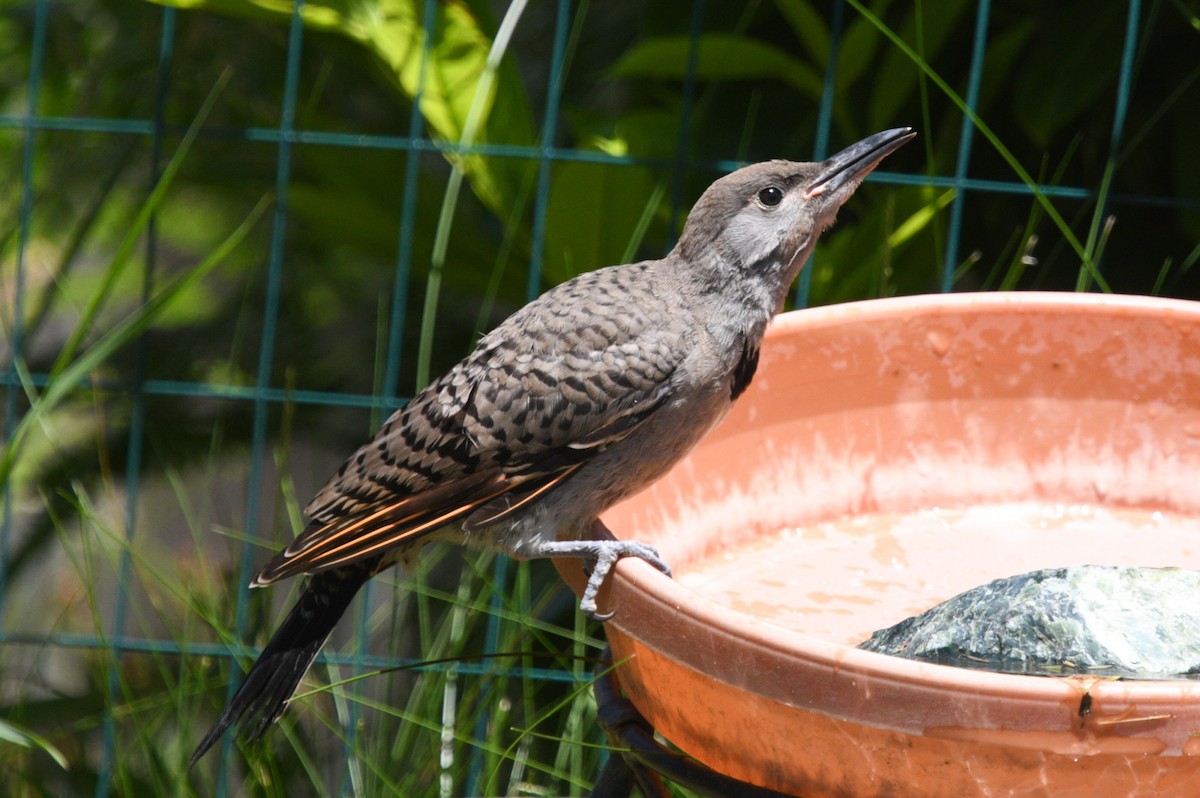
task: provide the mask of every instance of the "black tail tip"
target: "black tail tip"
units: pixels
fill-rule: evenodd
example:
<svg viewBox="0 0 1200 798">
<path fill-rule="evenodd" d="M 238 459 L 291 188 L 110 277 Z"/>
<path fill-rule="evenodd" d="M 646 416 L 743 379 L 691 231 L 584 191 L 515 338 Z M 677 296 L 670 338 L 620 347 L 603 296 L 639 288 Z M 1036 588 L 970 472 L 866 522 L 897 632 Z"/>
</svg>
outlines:
<svg viewBox="0 0 1200 798">
<path fill-rule="evenodd" d="M 190 758 L 188 766 L 189 771 L 194 768 L 197 763 L 221 738 L 229 725 L 218 722 L 205 736 L 198 745 Z"/>
</svg>

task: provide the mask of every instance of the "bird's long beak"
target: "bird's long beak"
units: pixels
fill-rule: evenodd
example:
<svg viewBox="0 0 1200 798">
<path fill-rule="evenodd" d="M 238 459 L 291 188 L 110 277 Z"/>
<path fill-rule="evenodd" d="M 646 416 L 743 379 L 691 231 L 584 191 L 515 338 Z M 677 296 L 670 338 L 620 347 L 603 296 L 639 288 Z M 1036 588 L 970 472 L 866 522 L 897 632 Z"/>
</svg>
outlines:
<svg viewBox="0 0 1200 798">
<path fill-rule="evenodd" d="M 910 127 L 902 127 L 877 133 L 856 143 L 825 160 L 819 173 L 805 190 L 805 200 L 823 194 L 833 194 L 846 185 L 856 185 L 880 163 L 883 159 L 916 136 L 915 130 Z"/>
</svg>

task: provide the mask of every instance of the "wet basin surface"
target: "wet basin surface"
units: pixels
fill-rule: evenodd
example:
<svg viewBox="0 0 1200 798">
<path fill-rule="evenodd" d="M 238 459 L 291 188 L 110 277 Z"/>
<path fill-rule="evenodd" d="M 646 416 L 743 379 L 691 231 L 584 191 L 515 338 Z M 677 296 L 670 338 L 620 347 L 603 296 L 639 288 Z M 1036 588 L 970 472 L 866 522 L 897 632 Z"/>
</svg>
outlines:
<svg viewBox="0 0 1200 798">
<path fill-rule="evenodd" d="M 886 513 L 847 517 L 781 529 L 681 566 L 675 578 L 681 585 L 736 612 L 801 633 L 842 644 L 857 645 L 879 629 L 886 628 L 969 589 L 996 579 L 1042 569 L 1084 564 L 1101 565 L 1181 566 L 1200 570 L 1200 520 L 1152 510 L 1027 502 L 957 508 L 933 508 L 904 514 Z"/>
</svg>

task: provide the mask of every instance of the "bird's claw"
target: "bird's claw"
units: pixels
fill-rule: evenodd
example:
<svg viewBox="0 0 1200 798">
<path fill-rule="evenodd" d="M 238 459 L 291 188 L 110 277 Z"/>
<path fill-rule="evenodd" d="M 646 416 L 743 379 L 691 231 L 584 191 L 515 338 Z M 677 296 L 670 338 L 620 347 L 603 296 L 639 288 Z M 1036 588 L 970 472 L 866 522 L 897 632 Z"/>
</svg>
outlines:
<svg viewBox="0 0 1200 798">
<path fill-rule="evenodd" d="M 602 613 L 597 610 L 584 609 L 581 601 L 581 611 L 591 620 L 602 623 L 606 622 L 615 616 L 615 611 L 611 611 Z"/>
<path fill-rule="evenodd" d="M 608 621 L 614 616 L 614 612 L 602 613 L 598 611 L 597 598 L 600 589 L 611 570 L 621 556 L 634 556 L 647 562 L 670 577 L 671 571 L 669 565 L 663 560 L 653 546 L 633 541 L 617 541 L 579 541 L 588 545 L 587 558 L 592 564 L 587 584 L 580 601 L 580 609 L 590 619 L 602 622 Z"/>
</svg>

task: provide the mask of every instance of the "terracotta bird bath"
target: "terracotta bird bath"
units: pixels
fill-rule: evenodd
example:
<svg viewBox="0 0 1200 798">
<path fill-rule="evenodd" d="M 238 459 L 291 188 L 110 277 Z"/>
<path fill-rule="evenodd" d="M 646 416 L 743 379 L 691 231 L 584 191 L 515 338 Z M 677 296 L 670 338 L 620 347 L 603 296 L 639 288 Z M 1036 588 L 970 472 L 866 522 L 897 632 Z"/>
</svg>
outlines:
<svg viewBox="0 0 1200 798">
<path fill-rule="evenodd" d="M 855 649 L 867 636 L 975 585 L 1035 569 L 1076 564 L 1200 567 L 1200 304 L 1138 297 L 1032 293 L 990 293 L 887 299 L 784 314 L 769 330 L 757 376 L 726 421 L 665 478 L 603 518 L 617 536 L 653 542 L 675 569 L 674 580 L 635 558 L 622 560 L 601 596 L 600 610 L 616 612 L 606 627 L 622 689 L 667 741 L 714 769 L 753 784 L 800 796 L 1063 797 L 1200 796 L 1200 681 L 1134 681 L 1000 674 L 916 662 Z M 579 590 L 582 571 L 574 561 L 559 563 L 563 576 Z"/>
</svg>

